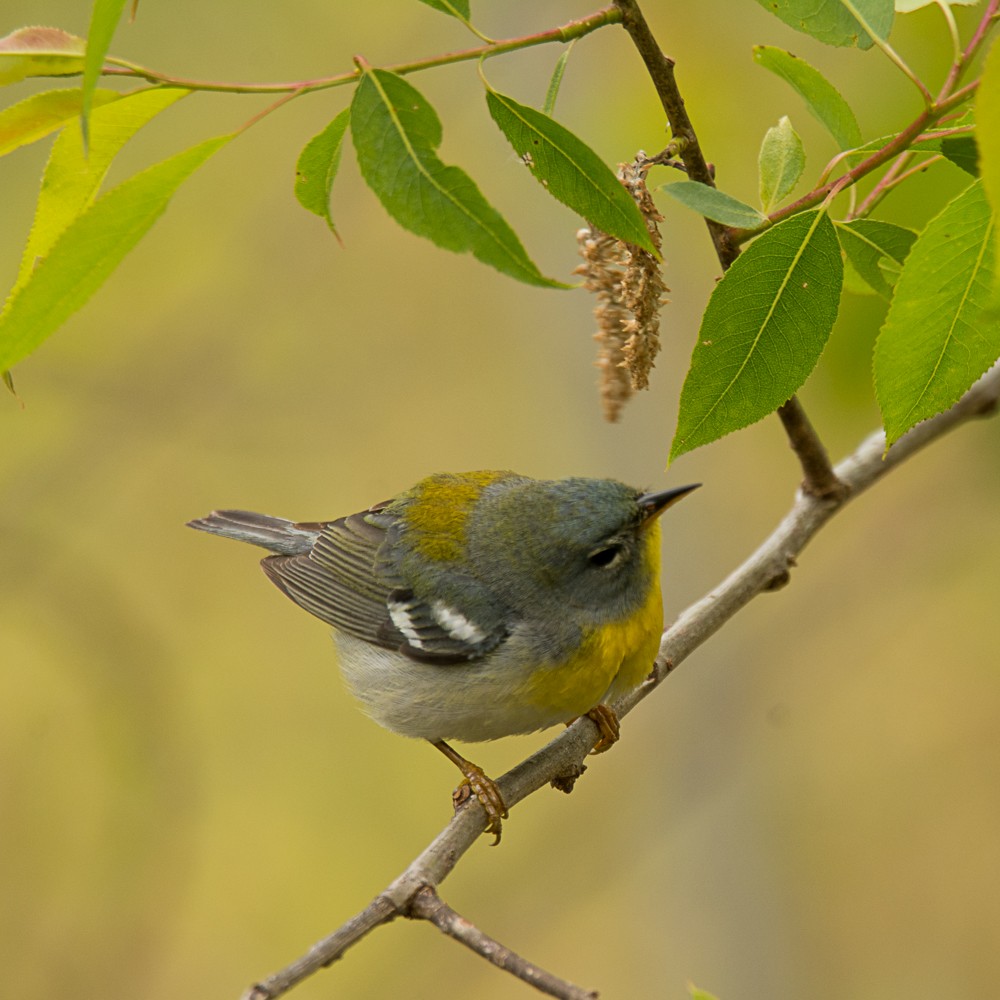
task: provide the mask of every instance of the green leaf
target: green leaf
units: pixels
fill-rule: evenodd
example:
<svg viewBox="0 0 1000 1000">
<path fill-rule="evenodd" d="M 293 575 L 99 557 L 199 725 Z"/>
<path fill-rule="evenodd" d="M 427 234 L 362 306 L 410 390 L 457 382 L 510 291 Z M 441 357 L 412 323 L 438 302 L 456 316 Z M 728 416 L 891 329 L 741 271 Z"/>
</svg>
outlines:
<svg viewBox="0 0 1000 1000">
<path fill-rule="evenodd" d="M 361 173 L 388 212 L 404 227 L 446 249 L 459 253 L 470 252 L 478 259 L 519 280 L 543 287 L 570 287 L 541 275 L 504 219 L 490 206 L 469 176 L 458 167 L 443 164 L 435 153 L 442 139 L 441 123 L 433 109 L 419 92 L 399 76 L 385 70 L 373 69 L 364 71 L 351 106 L 351 130 Z"/>
<path fill-rule="evenodd" d="M 671 449 L 670 460 L 756 421 L 783 405 L 801 386 L 816 365 L 837 316 L 843 268 L 834 226 L 824 211 L 814 210 L 794 215 L 763 233 L 739 256 L 714 289 L 705 312 L 691 364 L 681 395 L 678 425 Z"/>
<path fill-rule="evenodd" d="M 977 137 L 983 186 L 995 212 L 1000 212 L 1000 45 L 993 44 L 986 57 L 976 95 L 975 106 L 975 119 L 977 123 Z"/>
<path fill-rule="evenodd" d="M 802 175 L 805 165 L 805 156 L 802 142 L 787 116 L 783 116 L 776 125 L 769 128 L 763 140 L 758 159 L 760 200 L 765 213 L 771 212 L 792 190 Z"/>
<path fill-rule="evenodd" d="M 577 39 L 573 39 L 569 43 L 556 62 L 547 90 L 542 110 L 545 115 L 551 116 L 553 112 L 568 60 Z"/>
<path fill-rule="evenodd" d="M 904 263 L 886 319 L 875 346 L 874 369 L 876 394 L 885 426 L 887 447 L 918 423 L 952 406 L 1000 355 L 1000 324 L 982 315 L 991 302 L 994 280 L 995 251 L 994 216 L 978 181 L 942 209 L 918 237 Z"/>
<path fill-rule="evenodd" d="M 94 0 L 86 48 L 82 86 L 83 98 L 81 113 L 81 125 L 85 148 L 89 140 L 89 120 L 93 93 L 96 88 L 113 35 L 121 16 L 126 0 Z"/>
<path fill-rule="evenodd" d="M 902 264 L 888 257 L 883 257 L 878 260 L 877 265 L 879 270 L 883 275 L 887 283 L 894 288 L 902 271 Z"/>
<path fill-rule="evenodd" d="M 717 998 L 712 994 L 695 986 L 692 982 L 688 984 L 688 989 L 690 1000 L 717 1000 Z"/>
<path fill-rule="evenodd" d="M 941 139 L 941 151 L 946 158 L 969 174 L 974 177 L 979 177 L 979 149 L 975 136 L 971 135 L 948 136 Z"/>
<path fill-rule="evenodd" d="M 36 94 L 0 111 L 0 156 L 45 137 L 60 128 L 69 120 L 79 115 L 82 105 L 82 95 L 79 88 L 48 91 Z M 121 93 L 109 90 L 97 90 L 93 96 L 93 106 L 99 107 L 121 98 Z"/>
<path fill-rule="evenodd" d="M 881 264 L 892 261 L 896 266 L 903 263 L 917 237 L 916 233 L 902 227 L 878 220 L 860 219 L 847 223 L 837 223 L 837 231 L 842 249 L 861 278 L 878 294 L 887 299 L 892 297 L 892 286 Z"/>
<path fill-rule="evenodd" d="M 0 39 L 0 85 L 15 83 L 28 77 L 74 75 L 83 71 L 86 41 L 57 28 L 45 27 L 26 27 L 17 30 Z"/>
<path fill-rule="evenodd" d="M 426 5 L 441 12 L 448 14 L 464 22 L 468 22 L 471 16 L 469 0 L 420 0 Z"/>
<path fill-rule="evenodd" d="M 139 91 L 96 109 L 91 118 L 91 137 L 89 150 L 84 151 L 80 129 L 64 128 L 54 143 L 44 174 L 31 233 L 25 249 L 14 291 L 24 284 L 67 226 L 92 203 L 114 157 L 134 134 L 157 115 L 190 92 L 179 88 L 155 87 Z"/>
<path fill-rule="evenodd" d="M 753 50 L 753 58 L 760 65 L 783 79 L 804 98 L 810 112 L 826 127 L 842 150 L 853 149 L 862 143 L 862 135 L 853 111 L 837 90 L 820 72 L 803 60 L 782 49 L 770 46 L 757 45 Z"/>
<path fill-rule="evenodd" d="M 610 169 L 593 150 L 572 133 L 546 115 L 488 87 L 486 97 L 491 116 L 533 175 L 549 193 L 599 229 L 625 242 L 639 246 L 658 256 L 641 213 L 632 197 Z"/>
<path fill-rule="evenodd" d="M 766 217 L 752 207 L 727 194 L 701 182 L 684 180 L 664 185 L 661 190 L 668 194 L 689 208 L 708 218 L 726 225 L 743 229 L 753 229 L 767 223 Z"/>
<path fill-rule="evenodd" d="M 867 50 L 873 43 L 872 38 L 855 17 L 840 0 L 758 0 L 761 6 L 778 17 L 788 25 L 825 43 L 836 46 L 856 46 Z M 887 38 L 891 30 L 893 15 L 893 0 L 853 0 L 856 9 L 879 38 Z"/>
<path fill-rule="evenodd" d="M 328 124 L 326 128 L 307 143 L 300 154 L 296 168 L 295 195 L 300 204 L 307 210 L 323 218 L 327 223 L 332 233 L 340 240 L 330 212 L 330 191 L 340 163 L 343 139 L 350 121 L 350 107 L 342 111 Z"/>
<path fill-rule="evenodd" d="M 62 233 L 49 254 L 32 273 L 30 280 L 8 299 L 0 318 L 0 371 L 9 368 L 29 354 L 89 299 L 163 212 L 180 184 L 211 156 L 235 136 L 225 135 L 211 139 L 171 157 L 126 180 L 97 201 Z"/>
</svg>

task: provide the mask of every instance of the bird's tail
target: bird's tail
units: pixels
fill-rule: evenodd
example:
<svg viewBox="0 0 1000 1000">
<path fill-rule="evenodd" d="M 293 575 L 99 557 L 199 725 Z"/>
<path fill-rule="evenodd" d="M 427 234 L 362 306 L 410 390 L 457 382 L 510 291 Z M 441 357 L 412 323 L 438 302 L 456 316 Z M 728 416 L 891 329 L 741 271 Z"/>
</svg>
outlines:
<svg viewBox="0 0 1000 1000">
<path fill-rule="evenodd" d="M 206 517 L 188 522 L 189 527 L 252 544 L 282 555 L 295 555 L 309 552 L 322 530 L 323 525 L 319 523 L 300 523 L 247 511 L 235 510 L 222 510 L 213 512 Z"/>
</svg>

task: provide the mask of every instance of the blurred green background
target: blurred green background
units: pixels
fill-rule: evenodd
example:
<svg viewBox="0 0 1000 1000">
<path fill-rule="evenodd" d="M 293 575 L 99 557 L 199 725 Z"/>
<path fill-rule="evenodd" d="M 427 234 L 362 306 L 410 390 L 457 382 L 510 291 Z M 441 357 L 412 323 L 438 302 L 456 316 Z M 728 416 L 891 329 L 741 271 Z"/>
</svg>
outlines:
<svg viewBox="0 0 1000 1000">
<path fill-rule="evenodd" d="M 608 475 L 653 488 L 702 480 L 706 488 L 665 518 L 665 600 L 669 617 L 714 585 L 764 537 L 788 507 L 800 475 L 775 419 L 664 467 L 680 384 L 717 266 L 701 222 L 662 198 L 670 304 L 652 391 L 633 401 L 619 426 L 601 421 L 594 383 L 591 303 L 583 293 L 532 290 L 399 231 L 362 184 L 348 148 L 333 197 L 344 248 L 291 195 L 297 152 L 350 98 L 340 89 L 293 102 L 225 149 L 183 188 L 166 215 L 94 300 L 14 373 L 25 406 L 0 396 L 0 899 L 0 965 L 10 997 L 226 998 L 290 960 L 369 901 L 446 822 L 454 770 L 430 748 L 386 733 L 364 718 L 341 688 L 326 630 L 267 584 L 251 551 L 186 530 L 184 521 L 225 505 L 307 519 L 337 516 L 388 496 L 433 470 L 511 467 L 534 476 Z M 688 980 L 727 999 L 989 996 L 1000 977 L 1000 753 L 996 622 L 1000 557 L 1000 421 L 978 421 L 922 454 L 836 518 L 804 555 L 788 589 L 756 601 L 625 722 L 622 744 L 594 763 L 571 797 L 540 793 L 514 811 L 497 851 L 478 844 L 443 888 L 446 899 L 487 931 L 542 965 L 611 997 L 684 997 Z M 812 178 L 836 150 L 793 93 L 750 61 L 752 43 L 781 44 L 826 70 L 857 109 L 865 136 L 883 135 L 918 109 L 916 93 L 878 54 L 828 50 L 787 29 L 750 0 L 673 4 L 646 3 L 723 189 L 754 202 L 756 154 L 763 131 L 786 112 L 805 138 Z M 178 75 L 231 80 L 303 79 L 349 69 L 354 52 L 379 65 L 475 44 L 459 25 L 413 1 L 260 5 L 143 2 L 137 24 L 120 28 L 112 51 Z M 515 227 L 544 272 L 564 279 L 575 265 L 575 217 L 546 200 L 488 119 L 473 63 L 411 76 L 445 120 L 444 160 L 464 166 Z M 385 928 L 296 991 L 299 998 L 502 998 L 535 994 L 421 924 Z M 659 107 L 623 32 L 608 28 L 575 46 L 556 113 L 613 163 L 664 144 Z M 849 297 L 828 352 L 801 397 L 837 457 L 878 423 L 867 372 L 882 306 Z M 188 144 L 235 127 L 267 103 L 259 98 L 198 94 L 150 125 L 124 153 L 112 182 Z M 47 143 L 5 159 L 0 273 L 11 283 L 28 229 Z M 495 38 L 541 30 L 591 12 L 586 4 L 480 2 L 476 20 Z M 889 200 L 881 217 L 919 226 L 967 179 L 944 165 Z M 940 16 L 932 9 L 902 20 L 892 41 L 934 83 L 948 60 Z M 545 47 L 488 63 L 492 84 L 538 105 L 559 49 Z M 65 0 L 7 0 L 1 32 L 40 21 L 85 34 L 90 4 Z M 474 759 L 498 774 L 545 741 L 544 735 L 471 748 Z M 9 101 L 53 83 L 10 89 Z"/>
</svg>

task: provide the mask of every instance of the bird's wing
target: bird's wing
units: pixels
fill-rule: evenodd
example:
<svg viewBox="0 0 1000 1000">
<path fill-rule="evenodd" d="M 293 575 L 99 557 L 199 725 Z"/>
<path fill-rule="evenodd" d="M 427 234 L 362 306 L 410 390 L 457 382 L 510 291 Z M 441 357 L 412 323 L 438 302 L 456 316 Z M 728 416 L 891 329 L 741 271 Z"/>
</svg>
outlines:
<svg viewBox="0 0 1000 1000">
<path fill-rule="evenodd" d="M 383 546 L 397 521 L 380 507 L 326 523 L 308 554 L 270 556 L 261 561 L 266 574 L 283 592 L 304 609 L 339 630 L 373 644 L 400 651 L 417 660 L 441 664 L 466 662 L 478 659 L 498 646 L 507 636 L 503 613 L 492 601 L 485 585 L 446 566 L 430 572 L 423 587 L 415 586 L 401 576 L 392 559 L 385 559 Z"/>
<path fill-rule="evenodd" d="M 385 529 L 371 522 L 365 512 L 325 523 L 309 552 L 295 555 L 276 555 L 265 558 L 261 563 L 265 573 L 284 593 L 305 610 L 338 629 L 370 642 L 388 645 L 380 636 L 387 622 L 391 624 L 387 603 L 393 584 L 381 578 L 375 571 L 378 551 L 386 536 Z"/>
</svg>

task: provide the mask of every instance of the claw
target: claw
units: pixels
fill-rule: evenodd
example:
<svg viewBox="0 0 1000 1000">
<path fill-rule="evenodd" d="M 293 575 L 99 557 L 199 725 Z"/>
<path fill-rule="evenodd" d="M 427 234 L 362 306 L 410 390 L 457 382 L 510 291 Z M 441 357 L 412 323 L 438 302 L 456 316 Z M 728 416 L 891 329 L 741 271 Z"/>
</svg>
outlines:
<svg viewBox="0 0 1000 1000">
<path fill-rule="evenodd" d="M 597 705 L 585 714 L 598 726 L 600 737 L 590 753 L 594 755 L 605 752 L 620 739 L 620 725 L 616 714 L 610 706 L 602 703 Z"/>
<path fill-rule="evenodd" d="M 479 801 L 488 821 L 485 832 L 494 835 L 493 847 L 500 843 L 502 831 L 502 820 L 507 818 L 509 814 L 497 784 L 486 774 L 482 768 L 463 757 L 451 748 L 444 740 L 433 742 L 433 745 L 458 767 L 464 776 L 464 780 L 453 793 L 453 803 L 456 809 L 473 796 Z"/>
</svg>

